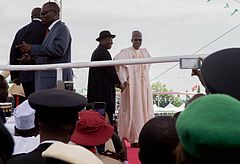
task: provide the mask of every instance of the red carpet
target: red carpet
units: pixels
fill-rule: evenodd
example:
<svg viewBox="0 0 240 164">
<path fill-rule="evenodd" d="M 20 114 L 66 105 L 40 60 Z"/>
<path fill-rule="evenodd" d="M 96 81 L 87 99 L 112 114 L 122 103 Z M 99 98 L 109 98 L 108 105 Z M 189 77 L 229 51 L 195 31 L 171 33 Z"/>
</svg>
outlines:
<svg viewBox="0 0 240 164">
<path fill-rule="evenodd" d="M 128 141 L 124 140 L 125 146 L 126 144 L 127 150 L 128 160 L 129 164 L 141 164 L 141 163 L 138 158 L 138 149 L 140 148 L 131 148 L 130 143 Z"/>
</svg>

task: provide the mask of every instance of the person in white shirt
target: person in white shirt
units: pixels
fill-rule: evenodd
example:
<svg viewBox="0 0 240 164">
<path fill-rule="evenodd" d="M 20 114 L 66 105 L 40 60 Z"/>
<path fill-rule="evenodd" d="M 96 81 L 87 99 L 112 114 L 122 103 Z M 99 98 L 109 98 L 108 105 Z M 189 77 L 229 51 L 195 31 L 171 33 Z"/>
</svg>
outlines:
<svg viewBox="0 0 240 164">
<path fill-rule="evenodd" d="M 119 134 L 120 138 L 126 138 L 133 146 L 137 146 L 138 137 L 143 126 L 149 119 L 153 118 L 154 114 L 153 109 L 153 102 L 151 86 L 149 78 L 149 74 L 150 64 L 139 64 L 137 65 L 121 65 L 115 66 L 118 76 L 122 86 L 125 86 L 121 93 L 119 111 Z M 125 59 L 148 58 L 150 58 L 150 54 L 148 52 L 146 48 L 139 48 L 142 44 L 142 33 L 139 31 L 133 31 L 131 40 L 132 46 L 128 48 L 122 49 L 114 58 L 114 60 Z"/>
</svg>

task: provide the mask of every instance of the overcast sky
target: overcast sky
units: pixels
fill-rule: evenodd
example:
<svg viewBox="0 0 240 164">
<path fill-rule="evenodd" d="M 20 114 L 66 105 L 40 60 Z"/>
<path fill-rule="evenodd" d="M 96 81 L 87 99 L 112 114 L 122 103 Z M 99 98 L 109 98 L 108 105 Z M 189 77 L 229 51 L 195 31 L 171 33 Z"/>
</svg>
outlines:
<svg viewBox="0 0 240 164">
<path fill-rule="evenodd" d="M 63 0 L 63 20 L 68 26 L 71 32 L 73 41 L 72 44 L 72 62 L 89 61 L 92 52 L 98 44 L 95 40 L 98 36 L 100 31 L 106 29 L 117 35 L 114 41 L 114 45 L 110 51 L 113 56 L 123 48 L 129 47 L 131 44 L 130 39 L 132 30 L 140 30 L 143 34 L 143 47 L 147 48 L 153 57 L 176 55 L 188 55 L 192 54 L 230 29 L 240 23 L 240 13 L 232 14 L 235 8 L 237 9 L 240 7 L 240 3 L 233 0 L 147 0 Z M 30 13 L 33 7 L 41 7 L 43 3 L 48 2 L 45 0 L 0 0 L 0 13 L 1 17 L 0 21 L 1 25 L 0 36 L 0 47 L 1 59 L 0 64 L 4 65 L 8 62 L 9 56 L 9 50 L 16 31 L 24 25 L 30 22 Z M 229 47 L 239 47 L 240 41 L 239 37 L 240 27 L 198 53 L 211 53 L 218 50 Z M 165 82 L 164 79 L 170 79 L 175 76 L 179 79 L 184 77 L 188 78 L 185 70 L 180 71 L 177 67 L 159 79 Z M 155 77 L 173 64 L 153 66 L 152 70 L 151 78 Z M 176 70 L 186 74 L 180 77 L 176 73 Z M 171 84 L 173 80 L 166 82 Z M 227 4 L 229 8 L 224 8 Z M 84 76 L 79 78 L 85 78 L 85 74 Z M 193 83 L 197 82 L 193 80 Z"/>
</svg>

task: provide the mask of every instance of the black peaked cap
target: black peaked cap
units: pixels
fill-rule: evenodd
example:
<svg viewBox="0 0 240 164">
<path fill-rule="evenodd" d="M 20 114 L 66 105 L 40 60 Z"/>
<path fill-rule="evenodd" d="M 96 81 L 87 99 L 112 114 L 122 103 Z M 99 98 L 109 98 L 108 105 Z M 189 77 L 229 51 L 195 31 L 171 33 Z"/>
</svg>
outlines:
<svg viewBox="0 0 240 164">
<path fill-rule="evenodd" d="M 230 48 L 228 49 L 224 49 L 216 52 L 210 55 L 206 58 L 204 60 L 202 64 L 201 71 L 203 79 L 208 90 L 212 93 L 220 93 L 227 94 L 240 100 L 240 48 Z"/>
<path fill-rule="evenodd" d="M 29 104 L 32 108 L 36 110 L 36 113 L 35 113 L 37 121 L 45 123 L 51 125 L 63 125 L 71 123 L 75 123 L 78 119 L 78 112 L 82 110 L 83 110 L 86 105 L 87 101 L 86 97 L 72 91 L 60 89 L 46 89 L 39 91 L 35 92 L 29 96 Z"/>
</svg>

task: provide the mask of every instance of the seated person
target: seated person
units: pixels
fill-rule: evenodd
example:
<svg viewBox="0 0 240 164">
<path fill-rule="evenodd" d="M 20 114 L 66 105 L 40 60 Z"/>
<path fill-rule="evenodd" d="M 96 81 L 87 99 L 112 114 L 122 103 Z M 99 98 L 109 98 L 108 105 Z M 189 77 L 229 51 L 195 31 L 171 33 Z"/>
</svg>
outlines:
<svg viewBox="0 0 240 164">
<path fill-rule="evenodd" d="M 127 155 L 125 146 L 119 137 L 117 133 L 117 126 L 116 124 L 111 126 L 115 127 L 114 128 L 114 132 L 111 138 L 111 140 L 115 150 L 114 151 L 117 157 L 115 158 L 119 159 L 119 157 L 121 161 L 127 161 Z M 107 113 L 105 112 L 106 104 L 105 102 L 96 102 L 92 103 L 88 103 L 86 107 L 87 110 L 92 110 L 96 111 L 105 118 L 106 122 L 110 124 L 109 118 Z M 103 145 L 98 145 L 96 146 L 98 154 L 104 154 L 105 152 L 105 144 L 101 144 Z M 114 123 L 116 123 L 115 121 Z"/>
<path fill-rule="evenodd" d="M 42 156 L 42 152 L 46 150 L 52 144 L 57 142 L 68 143 L 73 132 L 75 128 L 76 122 L 78 119 L 78 112 L 84 109 L 87 101 L 85 97 L 77 93 L 68 90 L 58 89 L 46 89 L 39 91 L 35 92 L 29 96 L 28 100 L 29 104 L 35 111 L 35 122 L 39 130 L 40 138 L 40 143 L 37 148 L 30 152 L 25 154 L 14 157 L 8 160 L 8 164 L 36 164 L 38 163 L 45 164 L 46 160 Z"/>
<path fill-rule="evenodd" d="M 116 163 L 121 163 L 121 162 L 112 158 L 110 158 L 106 156 L 108 154 L 98 154 L 96 148 L 97 145 L 100 145 L 106 143 L 106 148 L 108 144 L 109 146 L 108 140 L 112 137 L 114 130 L 113 126 L 112 126 L 106 122 L 105 118 L 102 116 L 97 112 L 91 110 L 87 110 L 79 112 L 79 119 L 76 125 L 75 131 L 71 137 L 71 142 L 75 144 L 80 145 L 88 149 L 94 153 L 105 163 L 105 162 Z M 113 150 L 113 146 L 112 148 L 111 152 Z"/>
<path fill-rule="evenodd" d="M 199 98 L 190 104 L 180 115 L 177 120 L 176 127 L 180 142 L 176 152 L 177 158 L 176 163 L 189 163 L 193 164 L 218 163 L 224 164 L 233 163 L 240 163 L 240 142 L 239 137 L 240 131 L 239 127 L 240 125 L 240 121 L 239 117 L 240 113 L 240 102 L 236 99 L 230 96 L 222 94 L 210 94 L 212 95 L 203 96 Z"/>
<path fill-rule="evenodd" d="M 157 116 L 148 121 L 143 127 L 140 133 L 139 138 L 139 160 L 144 164 L 151 164 L 155 163 L 168 164 L 175 164 L 175 156 L 174 152 L 179 142 L 175 126 L 176 122 L 176 119 L 171 116 Z"/>
<path fill-rule="evenodd" d="M 13 114 L 15 122 L 14 129 L 14 136 L 13 136 L 15 143 L 14 149 L 14 153 L 12 154 L 16 154 L 27 153 L 35 149 L 40 143 L 40 139 L 38 134 L 38 130 L 35 126 L 35 110 L 31 108 L 28 102 L 28 100 L 25 100 L 24 102 L 19 105 L 14 109 Z"/>
</svg>

